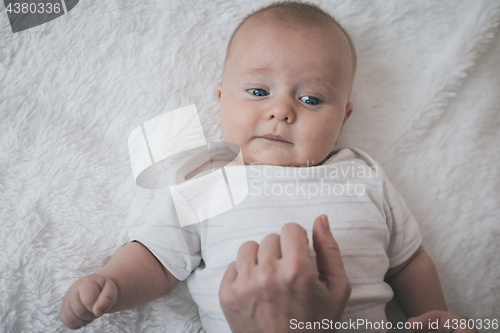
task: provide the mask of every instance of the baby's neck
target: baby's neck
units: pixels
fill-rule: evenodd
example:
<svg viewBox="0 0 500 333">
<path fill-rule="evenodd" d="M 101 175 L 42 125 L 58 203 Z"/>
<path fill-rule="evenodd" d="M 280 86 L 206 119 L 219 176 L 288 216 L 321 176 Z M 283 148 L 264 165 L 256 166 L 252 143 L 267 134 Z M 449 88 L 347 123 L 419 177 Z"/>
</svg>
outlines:
<svg viewBox="0 0 500 333">
<path fill-rule="evenodd" d="M 223 167 L 227 165 L 230 161 L 221 160 L 217 160 L 212 162 L 210 161 L 207 162 L 197 168 L 189 173 L 185 176 L 185 180 L 188 180 L 192 178 L 202 172 L 211 169 L 215 169 Z M 318 166 L 323 164 L 331 155 L 329 154 L 326 158 L 317 164 L 315 165 L 311 165 L 311 167 L 314 166 Z M 251 165 L 246 162 L 244 160 L 244 165 Z"/>
<path fill-rule="evenodd" d="M 192 178 L 198 174 L 202 172 L 210 169 L 214 169 L 218 168 L 223 167 L 229 163 L 231 161 L 229 161 L 217 160 L 219 161 L 207 162 L 189 173 L 185 176 L 185 180 L 188 180 Z"/>
</svg>

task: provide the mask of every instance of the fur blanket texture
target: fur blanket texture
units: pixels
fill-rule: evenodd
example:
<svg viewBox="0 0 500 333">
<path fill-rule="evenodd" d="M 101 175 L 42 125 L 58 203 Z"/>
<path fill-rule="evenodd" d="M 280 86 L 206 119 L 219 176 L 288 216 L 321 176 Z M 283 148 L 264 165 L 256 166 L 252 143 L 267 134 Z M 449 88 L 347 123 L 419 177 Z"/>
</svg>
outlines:
<svg viewBox="0 0 500 333">
<path fill-rule="evenodd" d="M 63 295 L 78 278 L 98 271 L 126 241 L 128 229 L 140 223 L 156 191 L 139 188 L 134 182 L 127 144 L 128 134 L 140 124 L 160 114 L 195 103 L 208 141 L 222 141 L 215 87 L 220 80 L 226 45 L 233 30 L 246 15 L 271 1 L 181 0 L 81 0 L 76 7 L 56 20 L 13 34 L 3 4 L 0 8 L 0 332 L 69 332 L 57 317 Z M 500 78 L 500 1 L 488 0 L 401 1 L 397 0 L 312 0 L 335 17 L 352 36 L 358 53 L 358 66 L 352 96 L 355 111 L 346 124 L 339 146 L 359 147 L 380 162 L 419 223 L 425 247 L 437 267 L 449 310 L 475 318 L 500 319 Z M 106 315 L 79 331 L 84 332 L 199 332 L 201 328 L 196 308 L 183 282 L 161 297 L 139 308 Z"/>
</svg>

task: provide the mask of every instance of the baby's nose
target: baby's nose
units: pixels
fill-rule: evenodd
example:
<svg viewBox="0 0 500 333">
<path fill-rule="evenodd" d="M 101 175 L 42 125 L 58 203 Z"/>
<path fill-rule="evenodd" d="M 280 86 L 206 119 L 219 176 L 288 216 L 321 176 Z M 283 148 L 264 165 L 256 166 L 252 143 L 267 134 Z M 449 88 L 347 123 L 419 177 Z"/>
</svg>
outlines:
<svg viewBox="0 0 500 333">
<path fill-rule="evenodd" d="M 279 121 L 285 120 L 288 123 L 292 123 L 295 119 L 295 113 L 293 105 L 292 106 L 290 102 L 282 100 L 278 100 L 271 104 L 267 111 L 266 117 L 268 120 L 272 119 L 276 119 Z"/>
</svg>

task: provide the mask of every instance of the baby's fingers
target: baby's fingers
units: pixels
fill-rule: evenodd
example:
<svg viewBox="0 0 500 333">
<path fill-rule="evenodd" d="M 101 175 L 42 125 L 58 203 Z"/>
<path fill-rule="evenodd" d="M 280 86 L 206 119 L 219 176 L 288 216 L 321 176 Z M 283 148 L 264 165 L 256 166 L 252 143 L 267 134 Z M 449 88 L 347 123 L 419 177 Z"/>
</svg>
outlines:
<svg viewBox="0 0 500 333">
<path fill-rule="evenodd" d="M 102 286 L 102 289 L 99 295 L 92 308 L 92 313 L 97 317 L 101 316 L 108 310 L 114 306 L 117 302 L 118 290 L 114 282 L 110 278 L 106 278 Z"/>
<path fill-rule="evenodd" d="M 68 328 L 73 329 L 78 329 L 85 326 L 93 320 L 94 316 L 90 313 L 88 311 L 82 303 L 77 295 L 78 291 L 75 291 L 75 294 L 69 293 L 64 297 L 62 302 L 60 311 L 59 318 Z"/>
<path fill-rule="evenodd" d="M 98 299 L 104 284 L 104 277 L 92 274 L 83 278 L 86 280 L 82 280 L 77 291 L 77 296 L 78 302 L 72 302 L 72 308 L 75 314 L 80 318 L 86 320 L 92 320 L 98 317 L 94 315 L 92 310 L 94 306 Z"/>
<path fill-rule="evenodd" d="M 65 320 L 61 319 L 66 326 L 71 329 L 78 329 L 90 323 L 95 317 L 85 309 L 86 310 L 81 310 L 85 307 L 81 304 L 76 304 L 70 303 L 65 313 Z"/>
</svg>

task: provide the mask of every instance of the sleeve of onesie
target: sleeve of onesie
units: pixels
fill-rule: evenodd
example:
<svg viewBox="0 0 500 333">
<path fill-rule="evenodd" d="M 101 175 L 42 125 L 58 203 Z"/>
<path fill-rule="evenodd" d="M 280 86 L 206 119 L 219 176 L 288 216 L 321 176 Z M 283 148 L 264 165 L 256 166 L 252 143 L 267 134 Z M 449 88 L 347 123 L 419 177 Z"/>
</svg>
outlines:
<svg viewBox="0 0 500 333">
<path fill-rule="evenodd" d="M 177 215 L 172 199 L 168 190 L 155 190 L 154 198 L 152 202 L 146 209 L 144 220 L 144 224 L 131 228 L 128 233 L 129 241 L 138 241 L 148 248 L 174 277 L 181 281 L 186 279 L 195 268 L 198 267 L 201 261 L 201 254 L 200 235 L 199 228 L 195 225 L 181 227 Z"/>
<path fill-rule="evenodd" d="M 382 171 L 383 177 L 384 205 L 386 220 L 390 235 L 389 244 L 387 250 L 387 255 L 389 259 L 390 268 L 394 267 L 406 261 L 418 248 L 422 241 L 421 235 L 419 229 L 418 224 L 408 208 L 401 195 L 396 190 L 392 184 Z"/>
</svg>

